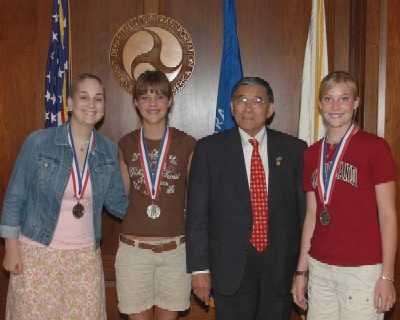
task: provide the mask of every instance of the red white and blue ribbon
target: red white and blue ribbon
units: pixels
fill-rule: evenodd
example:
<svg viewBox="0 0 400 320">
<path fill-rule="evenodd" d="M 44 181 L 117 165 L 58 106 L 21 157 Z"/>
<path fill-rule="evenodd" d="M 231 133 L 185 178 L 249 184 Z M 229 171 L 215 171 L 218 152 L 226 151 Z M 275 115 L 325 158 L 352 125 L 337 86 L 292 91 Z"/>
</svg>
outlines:
<svg viewBox="0 0 400 320">
<path fill-rule="evenodd" d="M 93 149 L 95 142 L 93 131 L 90 136 L 83 166 L 82 173 L 80 173 L 79 166 L 76 154 L 73 137 L 69 125 L 68 126 L 68 140 L 72 148 L 73 152 L 73 160 L 71 173 L 73 182 L 74 193 L 76 198 L 78 202 L 83 198 L 86 188 L 88 181 L 89 175 L 88 156 L 91 150 Z"/>
<path fill-rule="evenodd" d="M 148 194 L 152 200 L 156 200 L 158 198 L 164 165 L 166 162 L 167 157 L 171 139 L 171 131 L 168 125 L 166 125 L 160 145 L 154 170 L 151 170 L 151 164 L 145 139 L 143 127 L 140 130 L 140 136 L 138 140 L 138 144 L 140 153 L 140 159 L 145 181 Z"/>
<path fill-rule="evenodd" d="M 321 203 L 323 203 L 325 207 L 330 203 L 333 191 L 337 173 L 340 167 L 340 164 L 350 141 L 350 140 L 355 133 L 358 128 L 352 123 L 342 138 L 339 143 L 332 160 L 328 170 L 327 166 L 326 159 L 327 135 L 325 135 L 320 148 L 320 153 L 319 157 L 317 173 L 318 179 L 318 192 Z"/>
</svg>

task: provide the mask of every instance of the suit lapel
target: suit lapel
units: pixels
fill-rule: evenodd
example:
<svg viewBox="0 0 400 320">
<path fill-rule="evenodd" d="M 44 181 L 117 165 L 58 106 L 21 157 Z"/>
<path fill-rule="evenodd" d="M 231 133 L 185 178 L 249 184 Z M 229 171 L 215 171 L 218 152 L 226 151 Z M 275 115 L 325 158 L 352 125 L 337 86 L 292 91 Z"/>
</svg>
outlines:
<svg viewBox="0 0 400 320">
<path fill-rule="evenodd" d="M 238 193 L 238 196 L 244 204 L 246 208 L 250 214 L 252 213 L 251 200 L 247 175 L 244 159 L 243 150 L 240 135 L 237 127 L 230 131 L 225 141 L 225 145 L 227 149 L 226 158 L 226 163 L 231 175 Z"/>
<path fill-rule="evenodd" d="M 238 192 L 238 196 L 244 204 L 247 210 L 252 214 L 251 199 L 247 177 L 241 140 L 237 126 L 236 128 L 230 131 L 225 140 L 226 154 L 226 163 L 231 173 L 232 179 Z M 283 156 L 282 149 L 276 137 L 274 137 L 274 132 L 267 128 L 267 138 L 269 174 L 268 179 L 268 213 L 271 217 L 275 205 L 279 197 L 282 186 L 282 170 L 284 169 Z"/>
<path fill-rule="evenodd" d="M 273 213 L 273 210 L 279 195 L 282 184 L 281 179 L 281 174 L 283 167 L 283 158 L 282 151 L 279 145 L 279 141 L 276 141 L 276 138 L 273 137 L 274 133 L 267 128 L 267 145 L 269 173 L 268 182 L 268 213 L 270 217 Z"/>
</svg>

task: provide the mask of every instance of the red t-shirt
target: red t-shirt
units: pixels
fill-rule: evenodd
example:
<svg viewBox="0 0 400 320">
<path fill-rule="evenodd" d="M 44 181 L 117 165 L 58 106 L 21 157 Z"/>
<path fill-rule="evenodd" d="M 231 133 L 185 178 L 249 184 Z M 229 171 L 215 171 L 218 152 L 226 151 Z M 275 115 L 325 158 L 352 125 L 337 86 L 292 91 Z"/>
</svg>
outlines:
<svg viewBox="0 0 400 320">
<path fill-rule="evenodd" d="M 307 149 L 304 154 L 303 188 L 305 192 L 314 191 L 317 201 L 316 224 L 311 241 L 310 256 L 317 260 L 331 265 L 346 266 L 356 266 L 382 263 L 382 250 L 381 237 L 378 218 L 377 201 L 375 191 L 375 185 L 396 180 L 395 166 L 390 149 L 385 140 L 359 129 L 349 142 L 348 147 L 342 159 L 336 178 L 330 204 L 326 207 L 331 217 L 330 223 L 326 226 L 322 225 L 319 219 L 323 206 L 318 193 L 318 182 L 317 171 L 319 155 L 322 139 Z M 328 145 L 326 153 L 328 166 L 332 160 L 335 150 Z"/>
</svg>

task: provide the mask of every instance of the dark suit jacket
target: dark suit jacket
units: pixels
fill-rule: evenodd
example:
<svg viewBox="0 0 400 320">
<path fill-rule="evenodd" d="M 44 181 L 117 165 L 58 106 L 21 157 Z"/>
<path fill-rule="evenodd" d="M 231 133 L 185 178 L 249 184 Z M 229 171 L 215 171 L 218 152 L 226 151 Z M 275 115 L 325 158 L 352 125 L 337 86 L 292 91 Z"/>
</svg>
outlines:
<svg viewBox="0 0 400 320">
<path fill-rule="evenodd" d="M 211 276 L 211 284 L 221 295 L 232 295 L 238 290 L 244 273 L 247 257 L 247 249 L 250 243 L 253 220 L 250 194 L 239 130 L 235 128 L 200 139 L 195 148 L 189 178 L 186 228 L 187 272 L 210 270 Z M 273 283 L 277 295 L 282 296 L 289 293 L 297 263 L 300 249 L 301 234 L 305 213 L 305 195 L 302 191 L 302 154 L 307 146 L 305 142 L 286 134 L 267 128 L 268 157 L 269 167 L 268 198 L 269 223 L 268 236 L 268 246 Z"/>
</svg>

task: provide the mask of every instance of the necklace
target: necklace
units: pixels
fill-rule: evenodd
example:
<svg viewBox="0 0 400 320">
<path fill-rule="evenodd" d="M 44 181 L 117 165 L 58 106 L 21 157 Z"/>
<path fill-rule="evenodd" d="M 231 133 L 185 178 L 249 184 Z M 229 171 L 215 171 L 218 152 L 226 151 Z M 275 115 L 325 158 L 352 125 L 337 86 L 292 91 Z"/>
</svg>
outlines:
<svg viewBox="0 0 400 320">
<path fill-rule="evenodd" d="M 89 144 L 89 141 L 74 141 L 75 144 L 79 146 L 80 146 L 80 151 L 82 151 L 82 153 L 85 149 L 84 146 Z"/>
<path fill-rule="evenodd" d="M 329 157 L 333 151 L 334 150 L 335 150 L 337 145 L 338 145 L 339 142 L 335 142 L 329 145 L 329 153 L 326 154 L 326 158 L 330 158 Z"/>
</svg>

